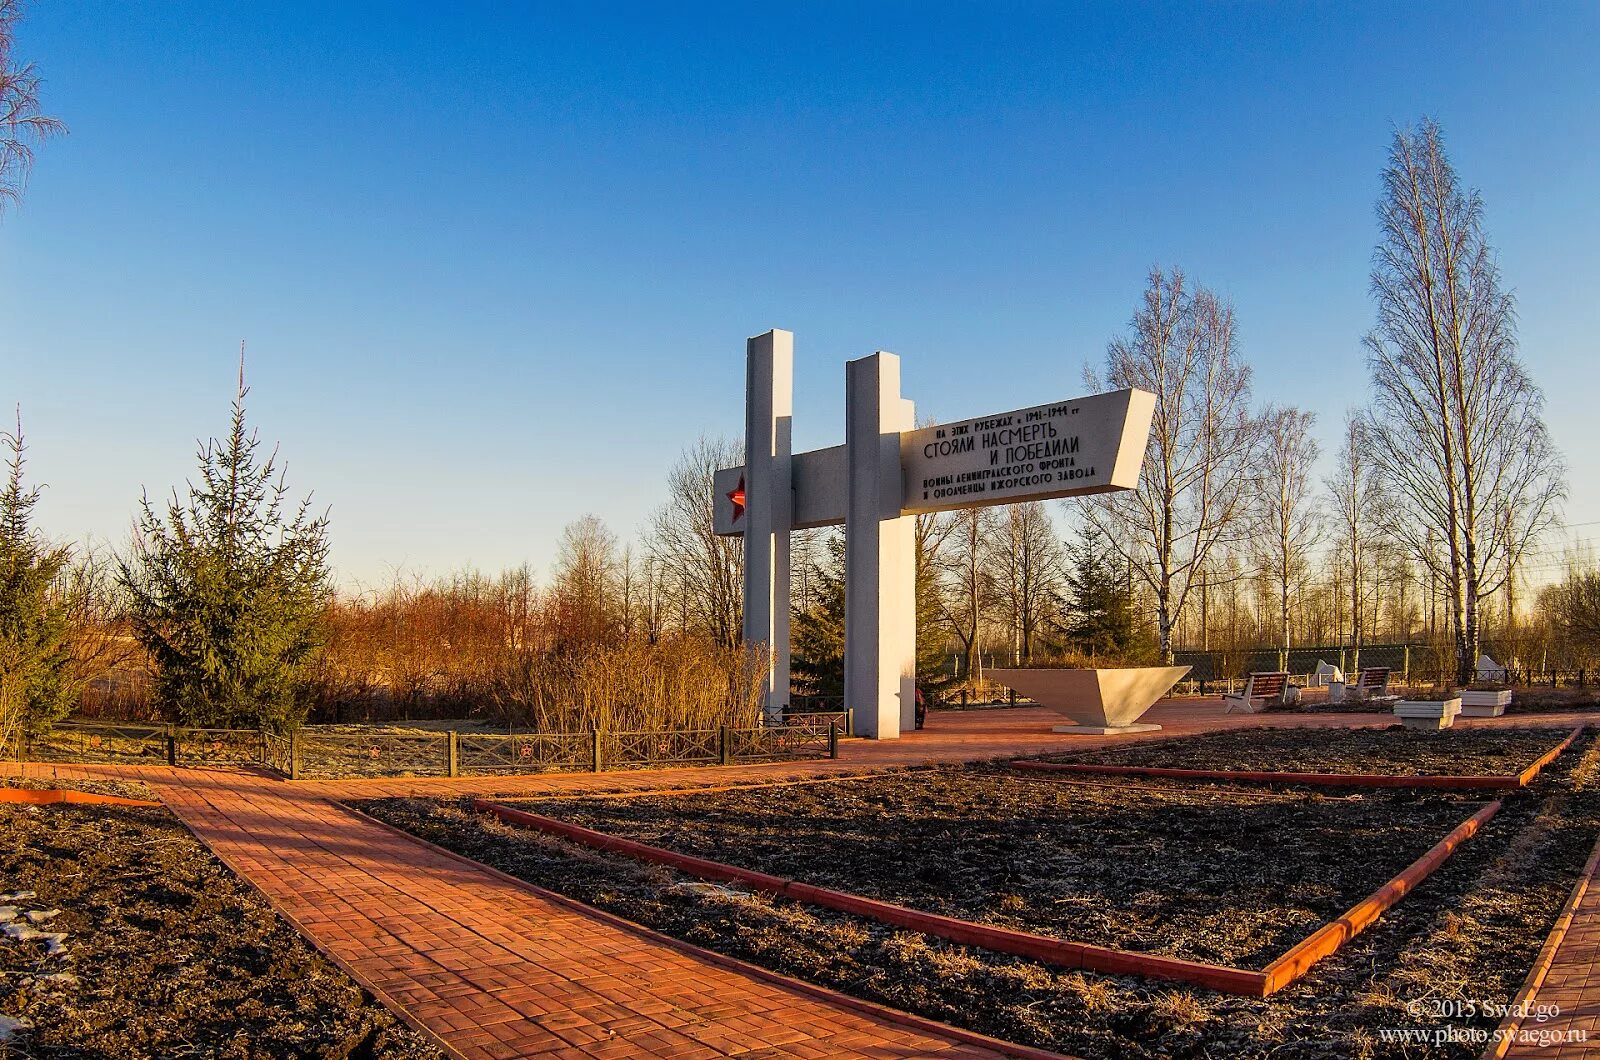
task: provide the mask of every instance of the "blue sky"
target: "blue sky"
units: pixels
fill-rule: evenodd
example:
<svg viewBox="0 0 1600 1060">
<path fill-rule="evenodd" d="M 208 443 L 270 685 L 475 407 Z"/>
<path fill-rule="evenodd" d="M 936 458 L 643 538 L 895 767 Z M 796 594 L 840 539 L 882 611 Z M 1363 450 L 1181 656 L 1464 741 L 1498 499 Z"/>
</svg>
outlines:
<svg viewBox="0 0 1600 1060">
<path fill-rule="evenodd" d="M 1524 357 L 1548 393 L 1550 423 L 1571 464 L 1573 534 L 1600 537 L 1592 467 L 1600 305 L 1600 8 L 1592 4 L 1273 5 L 602 5 L 115 4 L 33 0 L 17 50 L 39 64 L 47 106 L 72 132 L 42 149 L 23 208 L 0 219 L 0 403 L 22 403 L 44 527 L 59 537 L 123 541 L 141 488 L 162 494 L 191 474 L 196 439 L 223 430 L 239 340 L 248 342 L 253 419 L 281 447 L 292 485 L 332 507 L 335 562 L 348 585 L 412 571 L 548 563 L 562 524 L 592 510 L 629 538 L 659 501 L 666 469 L 695 435 L 741 431 L 743 338 L 776 325 L 797 332 L 796 445 L 806 449 L 842 439 L 843 361 L 883 348 L 902 354 L 906 390 L 926 416 L 959 418 L 1078 394 L 1082 369 L 1128 321 L 1150 265 L 1175 266 L 1233 299 L 1260 398 L 1312 407 L 1329 450 L 1346 408 L 1364 400 L 1374 199 L 1392 125 L 1437 116 L 1463 178 L 1482 190 L 1506 282 L 1518 292 Z"/>
</svg>

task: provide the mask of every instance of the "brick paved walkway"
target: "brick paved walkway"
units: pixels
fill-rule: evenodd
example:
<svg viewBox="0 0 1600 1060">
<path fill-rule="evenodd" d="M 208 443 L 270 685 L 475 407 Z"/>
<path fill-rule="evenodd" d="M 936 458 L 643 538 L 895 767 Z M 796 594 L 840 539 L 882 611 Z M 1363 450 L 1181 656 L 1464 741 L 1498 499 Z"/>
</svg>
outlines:
<svg viewBox="0 0 1600 1060">
<path fill-rule="evenodd" d="M 1492 1045 L 1485 1055 L 1513 1060 L 1578 1060 L 1600 1056 L 1600 876 L 1600 845 L 1586 866 L 1586 876 L 1577 886 L 1583 890 L 1552 954 L 1540 954 L 1550 960 L 1542 980 L 1522 1004 L 1528 1011 L 1551 1007 L 1556 1014 L 1542 1021 L 1531 1018 L 1502 1022 L 1502 1029 L 1515 1032 L 1507 1046 Z"/>
<path fill-rule="evenodd" d="M 922 1033 L 679 951 L 654 938 L 532 892 L 485 869 L 430 849 L 288 785 L 249 775 L 209 772 L 188 783 L 152 778 L 168 803 L 218 855 L 260 888 L 298 927 L 388 1003 L 399 1007 L 464 1057 L 635 1056 L 709 1057 L 740 1054 L 814 1056 L 984 1055 L 945 1037 Z"/>
<path fill-rule="evenodd" d="M 463 1057 L 576 1056 L 994 1056 L 1004 1048 L 982 1048 L 972 1037 L 701 953 L 508 879 L 481 865 L 447 855 L 339 808 L 329 799 L 408 794 L 529 794 L 726 784 L 1033 753 L 1130 739 L 1072 737 L 1049 732 L 1057 717 L 1036 709 L 935 714 L 925 731 L 887 742 L 847 741 L 839 761 L 507 778 L 369 780 L 288 784 L 252 772 L 141 767 L 24 767 L 32 775 L 137 777 L 150 783 L 198 837 L 261 891 L 308 937 L 389 1005 Z M 1162 703 L 1151 713 L 1169 735 L 1252 725 L 1334 727 L 1391 724 L 1391 716 L 1367 714 L 1226 716 L 1213 700 Z M 1572 717 L 1549 715 L 1498 719 L 1492 724 L 1570 725 Z M 1600 937 L 1600 909 L 1593 909 L 1591 930 Z"/>
</svg>

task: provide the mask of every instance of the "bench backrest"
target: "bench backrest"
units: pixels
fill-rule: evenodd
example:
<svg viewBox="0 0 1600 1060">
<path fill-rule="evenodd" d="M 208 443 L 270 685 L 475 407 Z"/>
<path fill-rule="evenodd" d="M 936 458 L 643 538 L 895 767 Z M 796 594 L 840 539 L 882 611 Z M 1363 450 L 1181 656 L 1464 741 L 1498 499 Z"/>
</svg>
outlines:
<svg viewBox="0 0 1600 1060">
<path fill-rule="evenodd" d="M 1289 676 L 1286 672 L 1254 672 L 1249 675 L 1248 684 L 1245 693 L 1246 698 L 1277 698 L 1282 696 Z"/>
<path fill-rule="evenodd" d="M 1362 690 L 1387 688 L 1391 668 L 1387 667 L 1364 668 L 1359 675 L 1358 685 Z"/>
</svg>

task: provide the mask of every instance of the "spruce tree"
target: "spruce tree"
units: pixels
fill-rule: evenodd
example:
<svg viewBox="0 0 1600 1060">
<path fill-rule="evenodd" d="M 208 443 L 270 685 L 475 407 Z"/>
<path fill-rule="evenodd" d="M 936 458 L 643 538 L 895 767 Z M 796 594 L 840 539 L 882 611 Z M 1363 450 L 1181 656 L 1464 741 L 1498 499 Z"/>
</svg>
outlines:
<svg viewBox="0 0 1600 1060">
<path fill-rule="evenodd" d="M 16 434 L 0 432 L 0 443 L 9 451 L 8 472 L 0 500 L 0 747 L 8 747 L 23 733 L 38 731 L 71 711 L 82 689 L 74 652 L 75 610 L 70 576 L 71 552 L 67 546 L 50 546 L 32 527 L 32 514 L 41 492 L 24 486 L 24 441 L 19 417 Z"/>
<path fill-rule="evenodd" d="M 844 693 L 845 546 L 843 534 L 830 534 L 825 543 L 826 555 L 812 570 L 816 586 L 810 606 L 795 609 L 792 613 L 792 644 L 791 665 L 792 677 L 804 694 L 827 697 L 842 697 Z"/>
<path fill-rule="evenodd" d="M 1119 566 L 1117 553 L 1099 530 L 1092 525 L 1085 525 L 1078 539 L 1068 545 L 1065 584 L 1065 618 L 1062 629 L 1063 635 L 1073 649 L 1091 657 L 1113 661 L 1123 659 L 1132 651 L 1137 636 L 1132 597 L 1128 582 Z"/>
<path fill-rule="evenodd" d="M 805 695 L 843 697 L 844 691 L 845 603 L 845 537 L 839 532 L 825 538 L 823 559 L 808 570 L 814 586 L 808 605 L 795 607 L 791 614 L 791 670 L 793 682 Z M 954 680 L 945 672 L 948 659 L 937 582 L 939 572 L 929 549 L 919 554 L 916 578 L 917 635 L 916 642 L 917 685 L 930 697 Z"/>
<path fill-rule="evenodd" d="M 275 450 L 262 462 L 258 432 L 247 429 L 243 358 L 228 438 L 204 442 L 199 449 L 199 482 L 189 484 L 186 503 L 174 492 L 163 517 L 145 495 L 131 553 L 119 563 L 119 581 L 128 595 L 133 631 L 154 662 L 156 699 L 169 719 L 192 725 L 285 729 L 299 724 L 305 716 L 304 683 L 322 641 L 325 610 L 331 598 L 326 514 L 312 515 L 309 496 L 291 511 Z"/>
</svg>

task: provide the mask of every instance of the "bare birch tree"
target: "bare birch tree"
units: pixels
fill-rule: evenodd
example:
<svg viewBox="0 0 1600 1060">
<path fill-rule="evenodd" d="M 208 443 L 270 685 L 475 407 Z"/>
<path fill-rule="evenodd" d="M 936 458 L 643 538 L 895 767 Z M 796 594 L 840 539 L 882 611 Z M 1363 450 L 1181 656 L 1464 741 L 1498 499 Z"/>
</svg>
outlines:
<svg viewBox="0 0 1600 1060">
<path fill-rule="evenodd" d="M 20 63 L 13 54 L 15 28 L 21 17 L 21 0 L 0 0 L 0 215 L 6 207 L 20 201 L 34 158 L 34 145 L 52 136 L 65 132 L 65 126 L 59 120 L 39 113 L 39 81 L 33 63 Z"/>
<path fill-rule="evenodd" d="M 969 682 L 981 681 L 983 619 L 994 597 L 991 563 L 994 516 L 989 508 L 973 507 L 951 512 L 947 567 L 950 591 L 941 597 L 952 630 L 961 647 L 963 656 L 963 678 Z"/>
<path fill-rule="evenodd" d="M 1369 558 L 1373 548 L 1374 524 L 1379 508 L 1379 492 L 1373 468 L 1366 451 L 1367 445 L 1362 418 L 1355 414 L 1347 416 L 1335 472 L 1326 481 L 1336 525 L 1338 563 L 1341 567 L 1350 610 L 1349 619 L 1350 669 L 1359 670 L 1361 648 L 1367 632 L 1365 619 L 1371 580 Z"/>
<path fill-rule="evenodd" d="M 1312 475 L 1321 449 L 1309 431 L 1315 420 L 1315 413 L 1288 407 L 1270 409 L 1263 418 L 1263 441 L 1260 468 L 1262 503 L 1258 510 L 1263 521 L 1266 566 L 1274 578 L 1278 606 L 1276 626 L 1280 670 L 1287 670 L 1291 645 L 1291 590 L 1294 585 L 1308 576 L 1310 553 L 1320 536 L 1321 525 L 1313 506 Z"/>
<path fill-rule="evenodd" d="M 658 574 L 668 579 L 683 596 L 682 606 L 690 621 L 724 647 L 738 646 L 742 635 L 743 537 L 720 537 L 713 532 L 714 475 L 718 468 L 738 464 L 742 457 L 736 446 L 726 440 L 701 438 L 686 450 L 668 476 L 668 501 L 654 514 L 649 550 Z"/>
<path fill-rule="evenodd" d="M 1173 659 L 1173 629 L 1210 554 L 1241 534 L 1252 498 L 1251 477 L 1261 428 L 1250 411 L 1251 371 L 1236 355 L 1233 308 L 1204 287 L 1190 291 L 1181 272 L 1166 273 L 1152 269 L 1141 305 L 1131 321 L 1131 334 L 1109 343 L 1105 377 L 1086 370 L 1087 383 L 1094 389 L 1136 387 L 1155 393 L 1156 401 L 1151 437 L 1137 489 L 1095 497 L 1083 506 L 1084 516 L 1132 566 L 1154 595 L 1160 653 L 1165 664 Z"/>
<path fill-rule="evenodd" d="M 949 642 L 945 590 L 946 545 L 955 527 L 954 520 L 942 513 L 924 513 L 916 516 L 914 535 L 916 551 L 916 645 L 918 684 L 929 692 L 952 680 L 944 669 L 946 661 L 945 649 Z"/>
<path fill-rule="evenodd" d="M 1371 279 L 1378 320 L 1366 340 L 1375 395 L 1367 420 L 1372 456 L 1389 489 L 1404 501 L 1405 517 L 1396 525 L 1414 556 L 1432 570 L 1444 586 L 1458 680 L 1470 680 L 1480 648 L 1480 604 L 1514 572 L 1517 561 L 1556 520 L 1564 493 L 1562 460 L 1548 437 L 1542 417 L 1543 396 L 1518 359 L 1512 294 L 1501 288 L 1498 269 L 1483 228 L 1483 203 L 1477 191 L 1463 189 L 1448 159 L 1438 124 L 1428 119 L 1417 129 L 1395 131 L 1378 208 L 1381 233 Z M 1443 547 L 1426 548 L 1430 535 Z"/>
<path fill-rule="evenodd" d="M 1062 579 L 1062 549 L 1048 511 L 1042 501 L 1008 504 L 996 549 L 999 594 L 1009 614 L 1012 631 L 1012 649 L 1024 664 L 1032 658 L 1040 632 L 1049 621 L 1052 602 L 1058 598 Z"/>
<path fill-rule="evenodd" d="M 588 514 L 564 526 L 552 568 L 550 593 L 554 604 L 557 647 L 567 651 L 577 651 L 613 642 L 620 631 L 620 561 L 617 538 L 596 515 Z"/>
</svg>

